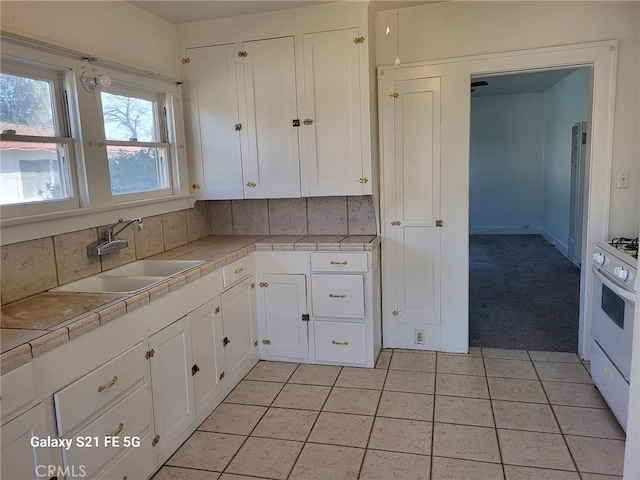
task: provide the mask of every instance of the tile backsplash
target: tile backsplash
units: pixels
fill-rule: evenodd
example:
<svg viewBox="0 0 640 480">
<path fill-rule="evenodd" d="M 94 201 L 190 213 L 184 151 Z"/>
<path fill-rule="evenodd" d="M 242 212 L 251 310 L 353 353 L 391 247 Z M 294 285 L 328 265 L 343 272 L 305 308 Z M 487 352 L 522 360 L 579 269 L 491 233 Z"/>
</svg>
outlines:
<svg viewBox="0 0 640 480">
<path fill-rule="evenodd" d="M 143 218 L 145 229 L 140 231 L 132 224 L 117 235 L 129 242 L 129 247 L 114 253 L 99 257 L 88 256 L 86 247 L 104 233 L 106 225 L 27 241 L 0 247 L 1 261 L 1 301 L 3 305 L 106 270 L 174 248 L 210 235 L 361 235 L 377 233 L 375 209 L 372 197 L 322 197 L 291 199 L 210 201 L 197 201 L 194 208 Z"/>
<path fill-rule="evenodd" d="M 377 231 L 376 217 L 374 204 L 372 196 L 343 196 L 339 197 L 319 197 L 283 199 L 209 201 L 209 223 L 212 234 L 290 235 L 375 235 Z"/>
</svg>

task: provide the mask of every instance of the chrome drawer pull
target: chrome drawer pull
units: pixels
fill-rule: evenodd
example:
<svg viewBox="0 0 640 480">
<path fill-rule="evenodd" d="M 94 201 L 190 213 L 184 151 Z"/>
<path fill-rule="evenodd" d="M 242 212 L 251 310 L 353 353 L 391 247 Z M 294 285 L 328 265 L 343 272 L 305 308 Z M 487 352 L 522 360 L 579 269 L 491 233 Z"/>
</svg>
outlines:
<svg viewBox="0 0 640 480">
<path fill-rule="evenodd" d="M 333 265 L 346 265 L 349 263 L 346 261 L 331 261 L 330 264 Z"/>
<path fill-rule="evenodd" d="M 340 345 L 345 346 L 349 344 L 348 341 L 340 342 L 334 340 L 333 339 L 331 343 L 334 345 Z"/>
<path fill-rule="evenodd" d="M 122 422 L 121 422 L 116 430 L 107 436 L 109 436 L 114 437 L 120 434 L 123 429 L 124 425 Z"/>
<path fill-rule="evenodd" d="M 241 273 L 244 269 L 243 267 L 240 267 L 235 269 L 235 273 L 237 274 Z"/>
<path fill-rule="evenodd" d="M 112 380 L 109 382 L 103 385 L 100 385 L 98 388 L 98 392 L 101 392 L 111 387 L 117 382 L 118 378 L 117 376 L 113 376 Z"/>
<path fill-rule="evenodd" d="M 344 294 L 329 294 L 329 298 L 346 298 L 346 295 Z"/>
</svg>

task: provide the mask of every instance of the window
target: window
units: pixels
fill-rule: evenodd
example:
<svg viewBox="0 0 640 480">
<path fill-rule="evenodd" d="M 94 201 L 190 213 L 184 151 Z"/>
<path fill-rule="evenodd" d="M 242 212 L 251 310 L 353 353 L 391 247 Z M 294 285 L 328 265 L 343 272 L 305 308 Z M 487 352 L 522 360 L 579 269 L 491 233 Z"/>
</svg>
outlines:
<svg viewBox="0 0 640 480">
<path fill-rule="evenodd" d="M 100 95 L 112 194 L 120 200 L 153 197 L 171 194 L 171 171 L 167 130 L 165 121 L 163 95 L 159 94 L 137 92 L 127 89 L 118 87 L 103 90 Z"/>
<path fill-rule="evenodd" d="M 0 78 L 0 195 L 0 203 L 3 207 L 3 216 L 14 216 L 75 208 L 79 202 L 74 198 L 73 141 L 69 134 L 63 98 L 64 94 L 61 76 L 58 72 L 11 64 L 3 63 Z"/>
</svg>

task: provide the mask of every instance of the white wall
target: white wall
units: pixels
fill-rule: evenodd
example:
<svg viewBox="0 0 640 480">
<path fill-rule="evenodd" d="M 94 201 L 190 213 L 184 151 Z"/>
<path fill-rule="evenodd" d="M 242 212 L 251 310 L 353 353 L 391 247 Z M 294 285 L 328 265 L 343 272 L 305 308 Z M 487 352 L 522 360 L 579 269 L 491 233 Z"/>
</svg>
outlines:
<svg viewBox="0 0 640 480">
<path fill-rule="evenodd" d="M 640 165 L 638 161 L 640 120 L 638 115 L 640 72 L 640 2 L 585 1 L 555 2 L 508 2 L 458 1 L 400 9 L 400 57 L 403 63 L 442 59 L 481 54 L 617 39 L 619 43 L 616 84 L 615 115 L 613 137 L 613 171 L 630 170 L 631 188 L 624 190 L 615 188 L 615 175 L 610 179 L 611 191 L 609 234 L 613 236 L 637 232 L 639 228 L 637 209 L 639 195 Z M 392 35 L 384 36 L 387 16 L 383 11 L 376 19 L 376 65 L 392 65 L 396 56 L 395 32 L 391 21 Z"/>
<path fill-rule="evenodd" d="M 175 78 L 180 78 L 181 66 L 179 59 L 176 28 L 172 24 L 139 9 L 125 2 L 119 1 L 9 1 L 3 0 L 0 5 L 1 11 L 0 23 L 2 30 L 36 39 L 98 57 L 168 75 Z"/>
<path fill-rule="evenodd" d="M 469 215 L 470 233 L 493 233 L 500 234 L 523 233 L 541 233 L 542 183 L 542 169 L 544 133 L 545 93 L 472 97 L 471 106 Z M 523 224 L 529 224 L 530 228 L 523 228 Z"/>
<path fill-rule="evenodd" d="M 588 120 L 591 94 L 591 74 L 589 69 L 579 69 L 558 83 L 546 93 L 543 180 L 543 227 L 546 237 L 550 240 L 566 255 L 568 251 L 571 167 L 571 128 L 575 123 Z"/>
</svg>

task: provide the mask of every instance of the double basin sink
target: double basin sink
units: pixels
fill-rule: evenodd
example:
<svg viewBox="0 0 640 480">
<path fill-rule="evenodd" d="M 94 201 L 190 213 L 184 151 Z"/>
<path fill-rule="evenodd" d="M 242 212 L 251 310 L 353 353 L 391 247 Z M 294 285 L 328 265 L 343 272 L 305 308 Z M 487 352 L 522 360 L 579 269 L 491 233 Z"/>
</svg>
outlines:
<svg viewBox="0 0 640 480">
<path fill-rule="evenodd" d="M 140 260 L 97 274 L 50 290 L 54 292 L 74 292 L 107 293 L 132 294 L 161 282 L 172 276 L 179 274 L 204 263 L 204 261 L 194 260 Z"/>
</svg>

